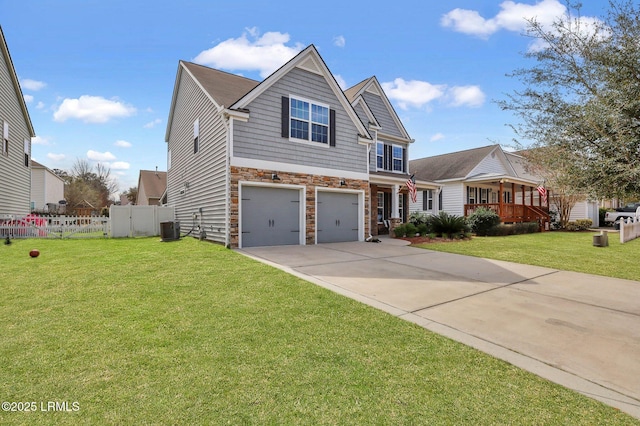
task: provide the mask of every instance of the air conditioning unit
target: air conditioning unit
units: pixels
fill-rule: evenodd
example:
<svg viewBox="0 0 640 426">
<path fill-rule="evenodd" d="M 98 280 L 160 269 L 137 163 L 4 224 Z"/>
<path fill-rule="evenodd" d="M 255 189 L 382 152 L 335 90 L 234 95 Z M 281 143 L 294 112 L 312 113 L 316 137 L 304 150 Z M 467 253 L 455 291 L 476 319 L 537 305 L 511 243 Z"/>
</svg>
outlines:
<svg viewBox="0 0 640 426">
<path fill-rule="evenodd" d="M 180 239 L 180 225 L 178 221 L 169 221 L 160 223 L 161 237 L 161 241 L 172 241 Z"/>
</svg>

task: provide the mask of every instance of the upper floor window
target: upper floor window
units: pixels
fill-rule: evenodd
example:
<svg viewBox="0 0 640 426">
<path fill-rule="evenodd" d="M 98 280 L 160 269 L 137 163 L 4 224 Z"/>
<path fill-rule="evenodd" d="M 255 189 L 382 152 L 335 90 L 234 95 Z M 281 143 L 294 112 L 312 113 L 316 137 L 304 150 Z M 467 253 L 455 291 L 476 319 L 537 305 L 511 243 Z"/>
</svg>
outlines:
<svg viewBox="0 0 640 426">
<path fill-rule="evenodd" d="M 3 129 L 2 150 L 2 154 L 7 155 L 8 155 L 9 143 L 9 123 L 5 121 L 3 124 Z"/>
<path fill-rule="evenodd" d="M 403 155 L 403 148 L 400 146 L 394 145 L 392 155 L 393 153 L 393 171 L 397 171 L 402 172 L 404 168 L 403 165 L 404 160 Z"/>
<path fill-rule="evenodd" d="M 403 173 L 406 172 L 406 163 L 405 159 L 406 155 L 406 148 L 400 145 L 393 145 L 385 144 L 382 142 L 378 142 L 376 148 L 376 164 L 377 170 Z"/>
<path fill-rule="evenodd" d="M 199 119 L 196 119 L 194 123 L 194 134 L 193 138 L 194 148 L 194 154 L 198 152 L 199 150 Z"/>
<path fill-rule="evenodd" d="M 24 165 L 28 168 L 30 164 L 29 163 L 30 143 L 29 139 L 24 139 Z"/>
<path fill-rule="evenodd" d="M 329 144 L 329 108 L 325 106 L 307 101 L 290 97 L 290 134 L 291 138 L 326 144 Z"/>
</svg>

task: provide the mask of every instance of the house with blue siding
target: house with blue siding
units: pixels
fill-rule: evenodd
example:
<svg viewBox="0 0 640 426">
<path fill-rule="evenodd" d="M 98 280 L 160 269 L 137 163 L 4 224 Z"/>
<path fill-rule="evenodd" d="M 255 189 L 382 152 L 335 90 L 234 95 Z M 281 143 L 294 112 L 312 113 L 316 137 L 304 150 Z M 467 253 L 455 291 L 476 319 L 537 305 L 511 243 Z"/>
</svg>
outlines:
<svg viewBox="0 0 640 426">
<path fill-rule="evenodd" d="M 363 241 L 370 233 L 370 204 L 369 177 L 370 155 L 375 140 L 340 87 L 315 48 L 312 44 L 261 82 L 184 61 L 179 62 L 165 139 L 167 144 L 167 204 L 174 207 L 182 230 L 205 239 L 222 243 L 229 247 L 242 247 L 346 241 Z"/>
<path fill-rule="evenodd" d="M 30 213 L 31 202 L 30 197 L 31 173 L 31 139 L 35 134 L 23 96 L 2 28 L 0 27 L 0 152 L 0 182 L 0 216 L 5 215 L 25 216 Z"/>
</svg>

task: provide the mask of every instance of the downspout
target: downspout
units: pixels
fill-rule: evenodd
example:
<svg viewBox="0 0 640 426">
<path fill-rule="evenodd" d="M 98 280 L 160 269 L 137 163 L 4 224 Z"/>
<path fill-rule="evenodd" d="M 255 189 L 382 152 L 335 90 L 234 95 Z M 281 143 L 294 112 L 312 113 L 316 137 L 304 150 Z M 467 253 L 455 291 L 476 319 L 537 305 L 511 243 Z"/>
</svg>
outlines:
<svg viewBox="0 0 640 426">
<path fill-rule="evenodd" d="M 225 247 L 230 248 L 230 240 L 231 238 L 230 233 L 231 229 L 230 222 L 231 196 L 230 197 L 231 192 L 230 187 L 231 184 L 230 179 L 230 159 L 232 146 L 233 122 L 233 118 L 227 115 L 222 117 L 227 125 L 226 148 L 225 163 L 225 201 L 226 205 L 225 212 Z"/>
</svg>

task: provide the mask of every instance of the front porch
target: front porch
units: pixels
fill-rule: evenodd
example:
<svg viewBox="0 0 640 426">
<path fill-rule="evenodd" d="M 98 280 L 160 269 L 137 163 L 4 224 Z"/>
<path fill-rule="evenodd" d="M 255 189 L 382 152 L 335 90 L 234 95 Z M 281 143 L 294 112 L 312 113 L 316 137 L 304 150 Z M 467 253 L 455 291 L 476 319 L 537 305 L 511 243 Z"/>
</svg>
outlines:
<svg viewBox="0 0 640 426">
<path fill-rule="evenodd" d="M 467 202 L 464 206 L 464 217 L 470 216 L 477 208 L 486 208 L 497 213 L 502 223 L 538 222 L 541 231 L 550 230 L 549 200 L 550 196 L 548 192 L 544 198 L 539 192 L 537 187 L 525 184 L 518 184 L 504 180 L 496 182 L 486 182 L 477 187 L 466 184 Z"/>
</svg>

